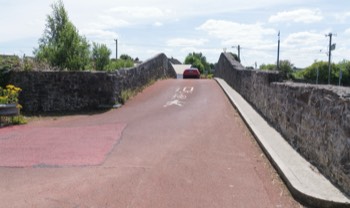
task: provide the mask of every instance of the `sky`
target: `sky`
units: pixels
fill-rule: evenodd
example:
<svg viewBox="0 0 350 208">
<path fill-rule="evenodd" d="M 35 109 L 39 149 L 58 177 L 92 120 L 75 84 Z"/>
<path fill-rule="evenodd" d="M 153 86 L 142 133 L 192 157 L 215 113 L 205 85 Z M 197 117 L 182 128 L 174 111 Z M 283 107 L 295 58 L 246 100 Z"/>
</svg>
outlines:
<svg viewBox="0 0 350 208">
<path fill-rule="evenodd" d="M 336 63 L 344 59 L 350 60 L 350 0 L 243 0 L 179 0 L 173 1 L 151 0 L 62 0 L 71 20 L 78 30 L 80 35 L 85 36 L 90 43 L 95 42 L 108 45 L 112 52 L 111 56 L 115 57 L 116 46 L 115 39 L 118 39 L 118 55 L 126 54 L 144 61 L 160 53 L 165 53 L 169 58 L 173 57 L 183 62 L 188 54 L 194 52 L 203 54 L 210 63 L 216 63 L 223 51 L 237 53 L 237 45 L 241 46 L 241 61 L 244 66 L 252 66 L 264 64 L 275 64 L 277 60 L 277 49 L 278 35 L 280 31 L 280 60 L 288 60 L 297 67 L 306 67 L 312 64 L 315 60 L 328 61 L 329 32 L 333 34 L 332 43 L 336 43 L 336 48 L 332 53 L 332 61 Z M 0 0 L 0 54 L 33 56 L 33 50 L 38 47 L 38 41 L 44 32 L 47 16 L 53 13 L 51 5 L 56 1 L 48 0 Z"/>
</svg>

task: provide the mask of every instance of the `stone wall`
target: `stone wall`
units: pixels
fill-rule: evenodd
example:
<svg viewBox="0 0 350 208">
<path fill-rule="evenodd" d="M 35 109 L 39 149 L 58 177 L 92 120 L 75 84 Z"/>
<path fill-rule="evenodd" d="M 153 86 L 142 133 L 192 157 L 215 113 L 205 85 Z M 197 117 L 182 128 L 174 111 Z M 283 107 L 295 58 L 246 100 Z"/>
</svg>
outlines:
<svg viewBox="0 0 350 208">
<path fill-rule="evenodd" d="M 221 55 L 219 61 L 215 76 L 222 78 L 244 97 L 263 116 L 269 121 L 301 155 L 318 168 L 321 173 L 322 173 L 347 194 L 350 195 L 350 88 L 321 85 L 311 85 L 294 83 L 282 82 L 281 76 L 275 72 L 267 72 L 250 70 L 246 70 L 239 63 L 235 61 L 231 54 L 226 53 Z"/>
<path fill-rule="evenodd" d="M 176 78 L 176 74 L 168 59 L 163 53 L 153 58 L 136 67 L 128 69 L 124 69 L 113 72 L 55 72 L 51 71 L 31 72 L 12 72 L 9 82 L 23 89 L 20 95 L 20 103 L 23 107 L 23 111 L 31 113 L 50 112 L 71 112 L 85 110 L 92 110 L 96 109 L 100 106 L 112 106 L 121 101 L 121 92 L 124 90 L 133 90 L 147 85 L 150 81 L 169 77 Z"/>
</svg>

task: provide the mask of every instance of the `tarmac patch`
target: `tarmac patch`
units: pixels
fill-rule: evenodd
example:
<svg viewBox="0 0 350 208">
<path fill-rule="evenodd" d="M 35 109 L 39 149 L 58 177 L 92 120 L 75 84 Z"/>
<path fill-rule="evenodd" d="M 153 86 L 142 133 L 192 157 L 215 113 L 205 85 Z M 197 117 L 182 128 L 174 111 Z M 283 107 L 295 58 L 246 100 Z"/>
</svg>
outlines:
<svg viewBox="0 0 350 208">
<path fill-rule="evenodd" d="M 120 140 L 122 132 L 127 124 L 118 124 L 108 124 L 91 126 L 73 127 L 41 127 L 19 126 L 0 129 L 0 166 L 5 167 L 35 167 L 39 168 L 48 167 L 77 166 L 101 165 L 105 160 L 107 155 L 113 148 L 116 143 Z"/>
</svg>

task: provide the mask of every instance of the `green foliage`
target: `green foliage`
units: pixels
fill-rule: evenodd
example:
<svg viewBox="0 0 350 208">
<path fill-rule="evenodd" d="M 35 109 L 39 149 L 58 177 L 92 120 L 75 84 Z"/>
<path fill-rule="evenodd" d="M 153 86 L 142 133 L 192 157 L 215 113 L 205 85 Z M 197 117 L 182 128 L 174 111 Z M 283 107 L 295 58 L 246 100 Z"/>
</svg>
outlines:
<svg viewBox="0 0 350 208">
<path fill-rule="evenodd" d="M 293 72 L 292 75 L 293 79 L 303 79 L 304 77 L 303 76 L 303 72 L 305 71 L 301 70 L 297 70 Z"/>
<path fill-rule="evenodd" d="M 19 57 L 14 55 L 3 55 L 1 56 L 0 57 L 0 70 L 6 70 L 19 69 L 21 66 L 21 61 Z"/>
<path fill-rule="evenodd" d="M 316 62 L 315 62 L 310 66 L 303 70 L 301 74 L 304 79 L 312 81 L 316 81 L 317 75 L 317 70 L 319 71 L 319 75 L 318 79 L 319 83 L 327 83 L 328 81 L 328 62 L 320 61 Z"/>
<path fill-rule="evenodd" d="M 259 66 L 260 70 L 270 71 L 275 70 L 277 69 L 275 68 L 277 68 L 275 64 L 262 64 L 261 66 L 260 64 L 260 68 Z"/>
<path fill-rule="evenodd" d="M 20 115 L 13 117 L 11 121 L 13 125 L 20 125 L 27 124 L 27 121 L 24 116 Z"/>
<path fill-rule="evenodd" d="M 95 68 L 97 70 L 102 71 L 106 69 L 110 61 L 111 50 L 107 48 L 108 47 L 104 44 L 101 44 L 93 43 L 92 58 L 94 62 Z"/>
<path fill-rule="evenodd" d="M 0 125 L 2 126 L 19 125 L 27 124 L 28 121 L 27 120 L 23 115 L 19 115 L 17 116 L 3 116 L 1 117 L 1 121 Z"/>
<path fill-rule="evenodd" d="M 149 80 L 147 84 L 142 87 L 138 87 L 134 89 L 130 89 L 122 90 L 121 93 L 121 103 L 124 104 L 131 98 L 135 96 L 140 92 L 141 92 L 147 87 L 152 85 L 157 81 L 154 79 L 150 79 L 152 80 Z"/>
<path fill-rule="evenodd" d="M 288 60 L 281 60 L 280 63 L 279 68 L 280 66 L 279 70 L 286 79 L 291 79 L 292 77 L 293 69 L 294 65 Z"/>
<path fill-rule="evenodd" d="M 121 59 L 115 60 L 115 59 L 111 61 L 110 62 L 106 68 L 107 71 L 113 71 L 124 68 L 129 68 L 134 66 L 134 63 L 132 59 L 124 60 L 125 59 Z"/>
<path fill-rule="evenodd" d="M 122 104 L 125 104 L 129 99 L 137 94 L 137 90 L 133 90 L 127 89 L 128 90 L 123 90 L 121 93 L 121 100 Z"/>
<path fill-rule="evenodd" d="M 346 60 L 341 61 L 338 65 L 339 67 L 342 71 L 342 83 L 347 86 L 350 86 L 350 61 Z"/>
<path fill-rule="evenodd" d="M 31 59 L 27 57 L 23 57 L 23 65 L 22 67 L 24 71 L 30 71 L 34 69 L 34 60 Z"/>
<path fill-rule="evenodd" d="M 315 61 L 312 65 L 308 67 L 300 73 L 302 74 L 301 78 L 308 80 L 312 82 L 316 82 L 317 76 L 317 70 L 319 70 L 319 72 L 318 83 L 325 84 L 329 83 L 328 82 L 329 69 L 328 62 L 322 61 Z M 340 70 L 342 70 L 342 84 L 346 85 L 350 85 L 350 62 L 345 60 L 344 60 L 338 64 L 331 63 L 331 84 L 338 84 L 339 80 Z"/>
<path fill-rule="evenodd" d="M 133 58 L 130 56 L 126 54 L 122 54 L 121 56 L 120 54 L 120 59 L 125 60 L 132 60 L 133 62 Z"/>
<path fill-rule="evenodd" d="M 201 53 L 196 53 L 195 52 L 188 54 L 188 55 L 185 59 L 184 63 L 186 64 L 190 64 L 194 67 L 199 69 L 200 73 L 204 73 L 205 71 L 210 70 L 210 66 L 206 59 L 206 57 Z"/>
<path fill-rule="evenodd" d="M 280 71 L 284 78 L 288 79 L 292 78 L 293 70 L 294 65 L 288 60 L 280 60 L 279 69 L 277 69 L 277 65 L 275 64 L 263 64 L 259 66 L 260 70 L 264 70 L 269 71 L 277 70 Z"/>
<path fill-rule="evenodd" d="M 61 0 L 59 0 L 57 3 L 52 5 L 53 10 L 52 14 L 47 16 L 47 22 L 45 30 L 43 36 L 39 40 L 39 48 L 34 51 L 35 56 L 38 60 L 45 61 L 52 65 L 52 66 L 60 68 L 61 70 L 65 69 L 72 70 L 84 70 L 89 61 L 90 50 L 89 50 L 90 46 L 87 41 L 85 37 L 79 35 L 79 34 L 73 23 L 69 21 L 68 15 Z"/>
</svg>

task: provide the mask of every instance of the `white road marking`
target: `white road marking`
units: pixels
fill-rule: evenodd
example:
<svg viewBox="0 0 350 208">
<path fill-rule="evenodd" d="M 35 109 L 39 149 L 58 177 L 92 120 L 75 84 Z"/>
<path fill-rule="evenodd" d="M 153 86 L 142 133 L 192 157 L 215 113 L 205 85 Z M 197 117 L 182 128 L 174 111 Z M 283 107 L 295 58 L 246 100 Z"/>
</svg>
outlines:
<svg viewBox="0 0 350 208">
<path fill-rule="evenodd" d="M 192 93 L 194 91 L 194 87 L 184 87 L 183 90 L 183 92 L 188 93 Z"/>
<path fill-rule="evenodd" d="M 183 106 L 184 102 L 177 100 L 171 100 L 173 101 L 169 101 L 162 107 L 167 107 L 173 105 L 175 105 L 181 107 Z"/>
<path fill-rule="evenodd" d="M 188 97 L 186 95 L 179 93 L 180 94 L 176 94 L 171 98 L 173 99 L 177 99 L 184 100 Z"/>
<path fill-rule="evenodd" d="M 174 105 L 181 107 L 186 103 L 183 101 L 187 99 L 187 95 L 185 94 L 192 94 L 194 90 L 194 89 L 193 85 L 192 87 L 183 87 L 181 91 L 181 88 L 177 88 L 174 95 L 173 95 L 171 100 L 166 103 L 163 107 L 166 107 Z"/>
</svg>

